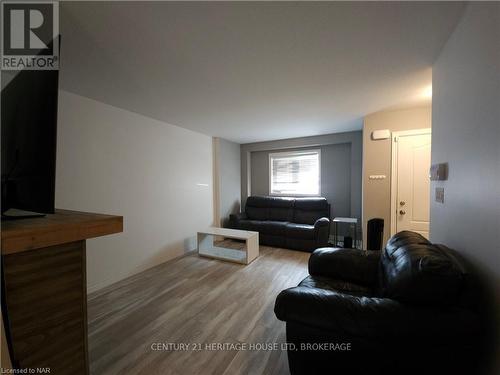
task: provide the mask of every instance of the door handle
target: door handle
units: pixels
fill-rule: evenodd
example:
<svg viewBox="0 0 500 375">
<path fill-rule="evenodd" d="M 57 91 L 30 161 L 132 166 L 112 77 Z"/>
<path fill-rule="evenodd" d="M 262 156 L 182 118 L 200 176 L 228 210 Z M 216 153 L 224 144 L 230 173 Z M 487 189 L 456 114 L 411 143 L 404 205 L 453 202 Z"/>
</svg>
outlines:
<svg viewBox="0 0 500 375">
<path fill-rule="evenodd" d="M 404 215 L 407 213 L 403 210 L 400 210 L 399 213 L 400 215 Z"/>
<path fill-rule="evenodd" d="M 400 201 L 400 205 L 403 206 L 405 205 L 405 201 Z"/>
</svg>

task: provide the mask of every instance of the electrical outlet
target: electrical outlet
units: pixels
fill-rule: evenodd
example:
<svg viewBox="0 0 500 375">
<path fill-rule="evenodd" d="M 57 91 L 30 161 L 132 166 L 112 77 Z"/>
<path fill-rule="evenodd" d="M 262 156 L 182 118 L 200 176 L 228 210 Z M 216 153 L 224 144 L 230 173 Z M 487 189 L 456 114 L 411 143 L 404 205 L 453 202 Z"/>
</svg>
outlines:
<svg viewBox="0 0 500 375">
<path fill-rule="evenodd" d="M 444 203 L 444 188 L 442 187 L 436 187 L 435 190 L 435 201 L 439 203 Z"/>
</svg>

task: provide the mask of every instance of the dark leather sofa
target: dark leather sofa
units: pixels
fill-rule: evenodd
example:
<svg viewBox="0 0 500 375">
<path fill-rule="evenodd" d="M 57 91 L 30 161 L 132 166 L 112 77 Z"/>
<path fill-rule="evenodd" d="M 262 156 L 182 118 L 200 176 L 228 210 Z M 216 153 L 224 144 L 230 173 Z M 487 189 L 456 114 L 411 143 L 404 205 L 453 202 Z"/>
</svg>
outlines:
<svg viewBox="0 0 500 375">
<path fill-rule="evenodd" d="M 230 215 L 230 228 L 241 229 L 259 232 L 259 238 L 260 244 L 271 246 L 287 248 L 311 252 L 320 247 L 327 246 L 330 229 L 330 206 L 325 198 L 302 198 L 259 196 L 252 196 L 247 198 L 244 213 Z"/>
<path fill-rule="evenodd" d="M 289 367 L 292 374 L 489 374 L 496 341 L 495 334 L 496 330 L 493 300 L 475 268 L 456 252 L 442 245 L 433 245 L 419 234 L 407 231 L 398 233 L 390 239 L 382 252 L 332 248 L 317 249 L 311 256 L 309 262 L 309 276 L 296 287 L 282 291 L 276 299 L 275 312 L 278 319 L 286 322 Z"/>
</svg>

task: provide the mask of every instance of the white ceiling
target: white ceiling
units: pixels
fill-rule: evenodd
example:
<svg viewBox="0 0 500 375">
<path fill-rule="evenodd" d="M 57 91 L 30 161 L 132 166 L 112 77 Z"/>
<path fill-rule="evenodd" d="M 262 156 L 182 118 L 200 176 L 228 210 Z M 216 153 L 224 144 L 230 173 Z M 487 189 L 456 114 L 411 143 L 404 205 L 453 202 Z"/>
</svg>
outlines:
<svg viewBox="0 0 500 375">
<path fill-rule="evenodd" d="M 279 2 L 183 2 L 61 2 L 61 85 L 63 89 L 179 126 L 241 143 L 330 133 L 361 129 L 363 115 L 389 107 L 417 105 L 423 101 L 422 91 L 431 83 L 431 65 L 462 14 L 464 3 L 392 2 L 387 3 Z"/>
</svg>

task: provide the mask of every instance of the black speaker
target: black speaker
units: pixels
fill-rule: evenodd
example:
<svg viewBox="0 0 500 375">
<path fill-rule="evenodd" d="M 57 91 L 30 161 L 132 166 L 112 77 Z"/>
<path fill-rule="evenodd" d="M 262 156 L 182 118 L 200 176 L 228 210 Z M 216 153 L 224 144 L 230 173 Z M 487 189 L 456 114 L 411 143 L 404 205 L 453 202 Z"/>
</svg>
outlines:
<svg viewBox="0 0 500 375">
<path fill-rule="evenodd" d="M 367 226 L 367 250 L 381 250 L 382 246 L 383 233 L 384 227 L 384 220 L 380 218 L 373 218 L 368 221 Z"/>
<path fill-rule="evenodd" d="M 352 237 L 348 236 L 344 236 L 344 240 L 343 247 L 346 248 L 352 248 L 353 242 Z"/>
</svg>

